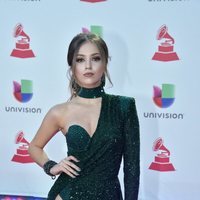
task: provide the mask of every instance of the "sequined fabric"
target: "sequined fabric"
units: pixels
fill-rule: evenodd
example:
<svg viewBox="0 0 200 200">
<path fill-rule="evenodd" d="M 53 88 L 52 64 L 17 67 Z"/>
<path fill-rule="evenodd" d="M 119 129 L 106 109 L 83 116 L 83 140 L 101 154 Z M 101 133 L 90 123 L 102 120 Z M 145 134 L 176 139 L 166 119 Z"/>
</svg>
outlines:
<svg viewBox="0 0 200 200">
<path fill-rule="evenodd" d="M 74 179 L 63 173 L 57 178 L 48 195 L 48 200 L 55 200 L 56 196 L 59 194 L 63 200 L 123 200 L 120 184 L 118 178 L 118 174 L 122 158 L 124 158 L 124 182 L 125 200 L 137 200 L 138 196 L 140 169 L 139 160 L 140 149 L 139 134 L 139 126 L 135 103 L 133 98 L 105 94 L 102 98 L 102 102 L 100 114 L 96 130 L 92 137 L 90 137 L 86 130 L 77 124 L 70 127 L 66 136 L 66 140 L 68 148 L 68 155 L 74 155 L 80 162 L 76 163 L 81 169 L 80 175 Z"/>
</svg>

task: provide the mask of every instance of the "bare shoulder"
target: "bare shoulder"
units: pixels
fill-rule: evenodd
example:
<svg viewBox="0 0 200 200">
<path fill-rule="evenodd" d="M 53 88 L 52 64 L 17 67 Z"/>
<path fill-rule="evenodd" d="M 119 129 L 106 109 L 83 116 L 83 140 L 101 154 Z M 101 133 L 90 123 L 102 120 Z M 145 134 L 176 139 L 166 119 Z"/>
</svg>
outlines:
<svg viewBox="0 0 200 200">
<path fill-rule="evenodd" d="M 69 106 L 70 102 L 65 102 L 63 103 L 57 104 L 50 108 L 49 112 L 48 110 L 48 115 L 49 115 L 59 118 L 64 114 L 68 112 L 70 105 Z"/>
<path fill-rule="evenodd" d="M 65 103 L 58 104 L 52 107 L 49 111 L 47 115 L 52 119 L 52 121 L 56 123 L 59 128 L 58 129 L 62 131 L 64 133 L 66 133 L 66 128 L 71 120 L 71 116 L 73 115 L 74 110 L 76 106 L 76 103 L 73 101 L 69 101 L 67 102 L 63 102 Z"/>
</svg>

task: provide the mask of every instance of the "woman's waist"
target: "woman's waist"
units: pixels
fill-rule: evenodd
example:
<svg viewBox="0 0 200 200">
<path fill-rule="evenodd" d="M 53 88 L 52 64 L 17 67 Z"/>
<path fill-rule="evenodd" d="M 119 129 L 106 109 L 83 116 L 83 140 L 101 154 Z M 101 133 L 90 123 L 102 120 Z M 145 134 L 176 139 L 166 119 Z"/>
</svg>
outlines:
<svg viewBox="0 0 200 200">
<path fill-rule="evenodd" d="M 95 174 L 96 176 L 109 175 L 109 174 L 113 176 L 114 175 L 118 174 L 120 167 L 121 162 L 121 158 L 119 155 L 118 157 L 112 158 L 107 158 L 103 157 L 96 159 L 92 158 L 88 159 L 84 158 L 83 159 L 79 158 L 76 159 L 79 159 L 79 162 L 75 163 L 74 161 L 75 166 L 76 165 L 81 169 L 80 174 L 81 175 L 86 175 Z"/>
<path fill-rule="evenodd" d="M 70 184 L 72 188 L 74 186 L 82 186 L 84 191 L 86 187 L 89 190 L 93 191 L 95 189 L 97 191 L 103 190 L 111 188 L 118 188 L 120 187 L 120 183 L 118 177 L 109 177 L 91 176 L 81 176 L 83 177 L 79 177 L 72 180 Z"/>
<path fill-rule="evenodd" d="M 105 173 L 98 173 L 93 172 L 89 173 L 79 173 L 79 175 L 74 178 L 69 177 L 67 174 L 63 173 L 60 175 L 59 180 L 60 178 L 70 183 L 77 182 L 95 184 L 105 183 L 105 182 L 110 184 L 117 181 L 118 183 L 118 174 L 116 173 L 109 173 L 111 174 Z"/>
<path fill-rule="evenodd" d="M 77 178 L 74 179 L 80 180 L 84 180 L 92 182 L 96 183 L 94 182 L 97 182 L 114 181 L 118 179 L 118 174 L 116 173 L 109 173 L 111 174 L 105 173 L 82 173 L 84 174 L 80 174 Z"/>
</svg>

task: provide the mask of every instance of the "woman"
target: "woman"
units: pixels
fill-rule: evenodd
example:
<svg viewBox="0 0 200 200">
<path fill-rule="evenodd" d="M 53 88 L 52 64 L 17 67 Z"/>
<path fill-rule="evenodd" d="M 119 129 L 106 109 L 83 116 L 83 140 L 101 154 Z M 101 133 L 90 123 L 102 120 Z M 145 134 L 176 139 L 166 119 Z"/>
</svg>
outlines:
<svg viewBox="0 0 200 200">
<path fill-rule="evenodd" d="M 81 33 L 74 37 L 69 46 L 68 53 L 68 63 L 70 67 L 70 87 L 72 94 L 70 101 L 52 107 L 45 117 L 37 133 L 29 146 L 29 152 L 33 160 L 43 168 L 45 172 L 53 178 L 57 175 L 59 175 L 48 195 L 48 200 L 122 200 L 122 195 L 118 175 L 122 157 L 124 158 L 124 174 L 125 200 L 134 200 L 138 199 L 139 180 L 140 171 L 139 156 L 140 145 L 139 140 L 139 125 L 134 98 L 105 94 L 104 87 L 106 77 L 111 82 L 108 74 L 107 67 L 109 56 L 107 46 L 103 39 L 91 33 Z M 68 156 L 58 163 L 49 159 L 43 148 L 54 135 L 60 130 L 65 137 L 68 148 Z"/>
</svg>

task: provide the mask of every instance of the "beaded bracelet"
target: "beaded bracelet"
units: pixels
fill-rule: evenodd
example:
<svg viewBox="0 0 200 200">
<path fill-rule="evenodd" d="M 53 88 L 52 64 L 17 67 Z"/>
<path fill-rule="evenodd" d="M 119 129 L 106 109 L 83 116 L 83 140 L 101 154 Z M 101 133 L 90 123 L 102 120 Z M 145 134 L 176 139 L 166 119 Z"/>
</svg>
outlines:
<svg viewBox="0 0 200 200">
<path fill-rule="evenodd" d="M 55 180 L 56 176 L 50 173 L 51 168 L 57 164 L 55 161 L 51 160 L 47 161 L 43 166 L 43 170 L 44 168 L 45 173 L 52 177 L 53 180 L 54 178 Z"/>
</svg>

